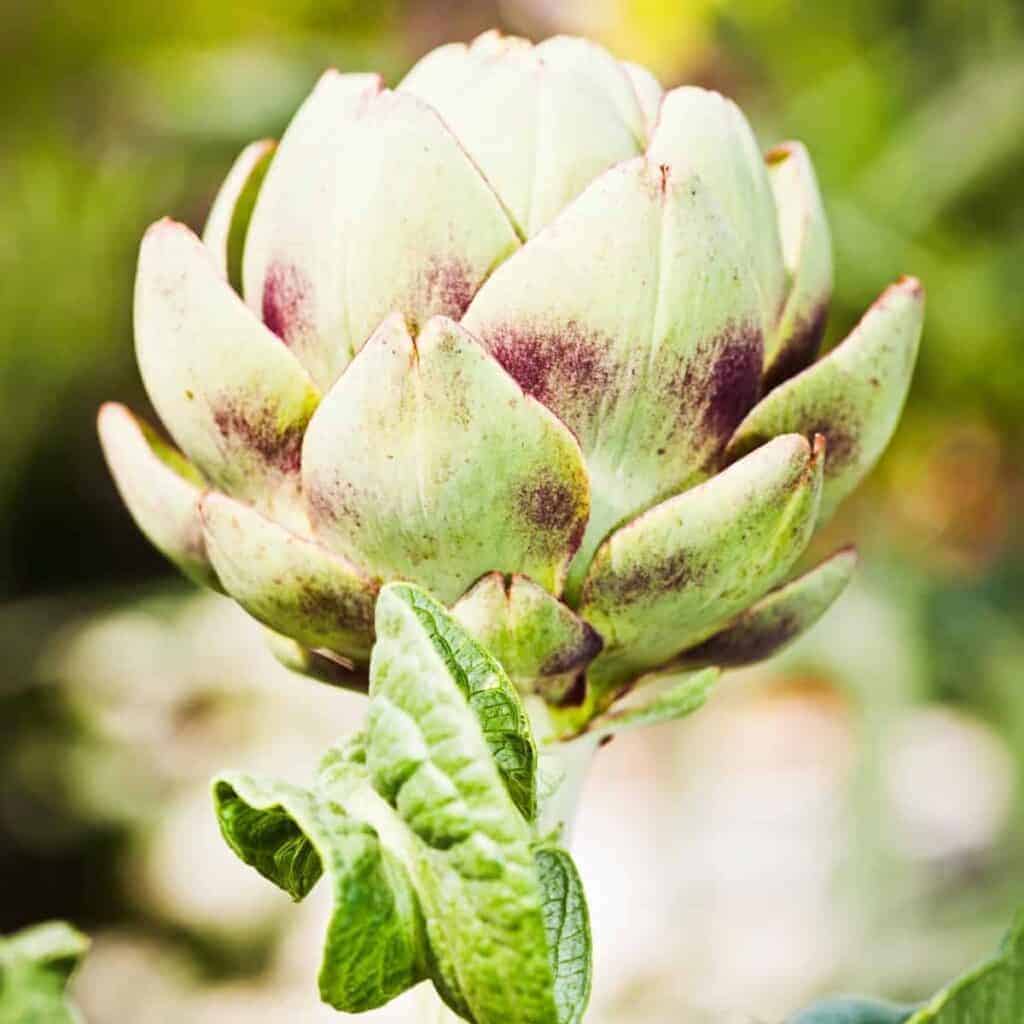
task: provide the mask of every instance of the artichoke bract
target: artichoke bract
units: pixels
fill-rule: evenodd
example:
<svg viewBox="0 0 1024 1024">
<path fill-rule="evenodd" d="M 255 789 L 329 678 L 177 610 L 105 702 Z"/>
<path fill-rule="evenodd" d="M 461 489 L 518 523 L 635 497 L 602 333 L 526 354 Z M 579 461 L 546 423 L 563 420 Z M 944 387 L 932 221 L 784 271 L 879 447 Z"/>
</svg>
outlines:
<svg viewBox="0 0 1024 1024">
<path fill-rule="evenodd" d="M 502 664 L 517 688 L 595 717 L 641 677 L 669 670 L 744 663 L 771 655 L 819 618 L 851 577 L 855 557 L 845 549 L 794 579 L 794 568 L 816 529 L 873 467 L 893 434 L 911 381 L 922 324 L 923 290 L 913 278 L 891 284 L 839 346 L 817 359 L 833 285 L 829 232 L 811 161 L 800 143 L 784 143 L 763 155 L 742 112 L 719 94 L 690 86 L 664 92 L 650 74 L 581 39 L 557 37 L 536 45 L 492 33 L 428 53 L 393 90 L 374 75 L 326 72 L 277 144 L 262 140 L 243 150 L 216 199 L 202 237 L 170 219 L 152 225 L 141 244 L 135 298 L 136 354 L 146 390 L 174 446 L 119 404 L 100 411 L 100 437 L 117 486 L 143 533 L 193 580 L 223 590 L 269 629 L 274 651 L 291 667 L 355 686 L 366 685 L 378 591 L 389 581 L 406 580 L 432 593 Z"/>
</svg>

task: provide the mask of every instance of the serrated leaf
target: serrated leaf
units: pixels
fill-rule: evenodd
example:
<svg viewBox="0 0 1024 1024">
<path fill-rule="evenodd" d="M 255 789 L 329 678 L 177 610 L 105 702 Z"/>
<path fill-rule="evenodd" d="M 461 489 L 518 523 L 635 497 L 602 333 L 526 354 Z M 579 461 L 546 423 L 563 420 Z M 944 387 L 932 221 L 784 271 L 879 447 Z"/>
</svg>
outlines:
<svg viewBox="0 0 1024 1024">
<path fill-rule="evenodd" d="M 581 1020 L 589 999 L 592 975 L 592 954 L 589 915 L 583 887 L 573 860 L 565 850 L 555 847 L 544 847 L 536 850 L 534 855 L 543 896 L 543 911 L 548 950 L 554 979 L 554 992 L 558 1024 L 577 1024 Z"/>
<path fill-rule="evenodd" d="M 602 738 L 632 729 L 660 724 L 680 719 L 700 709 L 706 702 L 721 673 L 717 668 L 709 668 L 701 672 L 670 675 L 666 680 L 664 687 L 645 703 L 610 711 L 594 719 L 586 731 L 596 734 Z"/>
<path fill-rule="evenodd" d="M 354 1013 L 379 1007 L 426 977 L 423 924 L 416 893 L 401 862 L 381 844 L 374 828 L 349 816 L 327 793 L 239 774 L 226 774 L 214 782 L 215 805 L 223 836 L 239 857 L 299 901 L 306 896 L 326 869 L 332 886 L 333 905 L 319 978 L 321 998 L 337 1009 Z"/>
<path fill-rule="evenodd" d="M 71 974 L 88 948 L 88 938 L 64 922 L 49 922 L 24 929 L 12 935 L 0 938 L 0 1021 L 16 1024 L 79 1024 L 83 1019 L 65 995 L 66 984 Z"/>
</svg>

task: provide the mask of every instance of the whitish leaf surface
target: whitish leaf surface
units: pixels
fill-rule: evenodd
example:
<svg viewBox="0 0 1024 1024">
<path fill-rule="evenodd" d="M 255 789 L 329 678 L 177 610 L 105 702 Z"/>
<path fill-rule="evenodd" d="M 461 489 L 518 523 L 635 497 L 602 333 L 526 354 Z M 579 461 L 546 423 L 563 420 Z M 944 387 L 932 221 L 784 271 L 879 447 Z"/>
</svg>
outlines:
<svg viewBox="0 0 1024 1024">
<path fill-rule="evenodd" d="M 762 155 L 748 122 L 736 104 L 716 92 L 689 85 L 669 91 L 661 103 L 647 158 L 654 164 L 664 163 L 687 169 L 702 179 L 739 241 L 756 279 L 767 355 L 771 353 L 787 284 L 774 199 Z"/>
<path fill-rule="evenodd" d="M 204 244 L 209 248 L 221 272 L 235 290 L 240 293 L 242 288 L 242 258 L 249 224 L 259 191 L 276 149 L 274 140 L 262 140 L 249 144 L 237 158 L 213 202 L 202 236 Z"/>
<path fill-rule="evenodd" d="M 324 400 L 310 424 L 303 452 L 303 481 L 314 529 L 336 551 L 382 578 L 411 578 L 448 603 L 456 600 L 478 577 L 491 570 L 524 573 L 546 588 L 557 592 L 584 528 L 589 508 L 588 480 L 579 447 L 569 430 L 547 409 L 524 393 L 477 341 L 453 321 L 435 317 L 414 339 L 400 315 L 387 319 Z"/>
<path fill-rule="evenodd" d="M 637 155 L 642 149 L 643 116 L 624 72 L 604 49 L 583 40 L 551 39 L 535 47 L 523 39 L 487 32 L 469 44 L 450 44 L 429 52 L 409 73 L 398 89 L 416 95 L 437 110 L 504 201 L 525 237 L 534 235 L 595 178 L 613 164 Z"/>
<path fill-rule="evenodd" d="M 848 337 L 821 360 L 770 392 L 746 417 L 729 444 L 727 457 L 736 458 L 781 433 L 820 434 L 826 438 L 828 451 L 820 515 L 825 520 L 875 465 L 895 431 L 910 385 L 922 329 L 924 297 L 920 284 L 915 279 L 903 279 L 883 293 Z"/>
<path fill-rule="evenodd" d="M 138 527 L 154 546 L 190 578 L 203 585 L 219 589 L 219 583 L 207 555 L 198 506 L 205 484 L 199 472 L 178 452 L 161 440 L 153 429 L 123 406 L 107 402 L 99 411 L 98 428 L 102 448 L 119 493 Z"/>
<path fill-rule="evenodd" d="M 598 552 L 584 587 L 580 614 L 595 626 L 605 640 L 605 649 L 592 665 L 589 679 L 597 691 L 608 690 L 670 660 L 675 655 L 708 637 L 783 579 L 809 541 L 817 517 L 825 453 L 823 446 L 812 447 L 799 435 L 786 435 L 769 443 L 710 480 L 656 507 L 613 534 Z"/>
<path fill-rule="evenodd" d="M 268 513 L 285 516 L 294 506 L 299 477 L 299 462 L 303 433 L 320 396 L 302 367 L 274 335 L 253 316 L 220 273 L 208 248 L 185 226 L 165 219 L 150 227 L 142 243 L 135 292 L 135 334 L 138 363 L 148 393 L 162 421 L 184 453 L 216 487 L 234 496 L 259 503 Z"/>
<path fill-rule="evenodd" d="M 515 229 L 498 198 L 463 147 L 434 111 L 410 93 L 383 91 L 375 75 L 343 75 L 328 71 L 290 124 L 263 184 L 249 228 L 244 261 L 244 289 L 247 302 L 300 359 L 323 390 L 327 390 L 385 317 L 398 310 L 414 325 L 423 325 L 435 313 L 459 319 L 485 277 L 520 244 Z"/>
<path fill-rule="evenodd" d="M 260 622 L 308 647 L 328 649 L 357 663 L 367 664 L 373 639 L 373 617 L 377 585 L 344 559 L 318 543 L 294 533 L 261 515 L 255 509 L 222 495 L 210 494 L 200 504 L 207 551 L 226 592 Z"/>
<path fill-rule="evenodd" d="M 717 461 L 730 434 L 756 399 L 761 376 L 762 342 L 757 290 L 746 257 L 717 210 L 708 186 L 685 167 L 638 158 L 612 168 L 596 181 L 554 221 L 497 270 L 477 295 L 463 320 L 526 391 L 553 410 L 573 430 L 583 450 L 591 480 L 592 508 L 586 535 L 574 564 L 568 592 L 572 600 L 595 548 L 614 525 L 701 479 Z"/>
</svg>

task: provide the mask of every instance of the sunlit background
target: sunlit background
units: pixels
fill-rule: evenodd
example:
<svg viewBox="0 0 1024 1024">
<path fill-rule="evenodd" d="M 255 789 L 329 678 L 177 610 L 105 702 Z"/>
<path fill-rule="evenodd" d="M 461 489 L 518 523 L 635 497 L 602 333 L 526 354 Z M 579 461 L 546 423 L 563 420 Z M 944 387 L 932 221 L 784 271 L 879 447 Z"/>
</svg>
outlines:
<svg viewBox="0 0 1024 1024">
<path fill-rule="evenodd" d="M 818 994 L 859 988 L 906 999 L 919 998 L 991 948 L 1024 894 L 1024 5 L 1010 0 L 519 0 L 431 3 L 420 0 L 166 0 L 158 5 L 129 0 L 1 0 L 0 85 L 6 98 L 0 164 L 0 933 L 53 915 L 69 918 L 96 938 L 75 990 L 91 1024 L 278 1024 L 339 1019 L 316 1003 L 314 979 L 326 909 L 316 898 L 298 907 L 232 858 L 217 836 L 206 781 L 220 767 L 248 768 L 303 779 L 324 747 L 360 719 L 361 701 L 289 675 L 263 651 L 253 625 L 232 604 L 181 584 L 128 520 L 102 464 L 92 425 L 97 404 L 109 396 L 146 409 L 130 345 L 130 301 L 136 245 L 147 223 L 168 212 L 199 227 L 217 183 L 244 142 L 279 132 L 322 68 L 381 69 L 392 82 L 428 47 L 494 26 L 538 38 L 561 30 L 595 36 L 621 56 L 649 63 L 668 85 L 691 81 L 721 89 L 744 105 L 765 145 L 794 136 L 810 146 L 829 208 L 837 257 L 837 291 L 828 338 L 839 339 L 880 289 L 903 271 L 920 275 L 930 292 L 922 359 L 903 425 L 886 460 L 823 538 L 817 554 L 856 538 L 865 556 L 857 584 L 806 640 L 772 664 L 728 677 L 707 709 L 683 725 L 622 737 L 602 752 L 586 793 L 577 834 L 578 857 L 590 895 L 597 950 L 593 1024 L 734 1024 L 777 1021 Z M 401 1002 L 367 1019 L 412 1023 L 416 1010 Z"/>
</svg>

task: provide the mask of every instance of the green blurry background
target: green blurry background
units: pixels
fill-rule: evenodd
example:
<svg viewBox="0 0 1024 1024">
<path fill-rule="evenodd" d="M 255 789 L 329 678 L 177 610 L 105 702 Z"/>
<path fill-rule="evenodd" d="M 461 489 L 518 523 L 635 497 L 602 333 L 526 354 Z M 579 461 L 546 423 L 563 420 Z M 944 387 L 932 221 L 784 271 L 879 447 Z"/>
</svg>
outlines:
<svg viewBox="0 0 1024 1024">
<path fill-rule="evenodd" d="M 515 0 L 434 4 L 413 0 L 256 0 L 230 5 L 211 0 L 1 1 L 0 88 L 8 99 L 0 145 L 0 645 L 0 933 L 49 916 L 66 916 L 98 938 L 77 988 L 94 1022 L 320 1020 L 312 990 L 322 907 L 292 908 L 221 851 L 203 787 L 214 769 L 250 766 L 299 774 L 360 710 L 357 702 L 286 675 L 263 654 L 247 620 L 223 601 L 194 595 L 145 544 L 119 503 L 97 450 L 93 413 L 105 397 L 147 408 L 133 363 L 130 303 L 136 245 L 147 223 L 167 213 L 200 226 L 217 183 L 246 141 L 279 132 L 322 68 L 379 69 L 393 82 L 428 47 L 494 26 L 538 37 L 562 30 L 593 35 L 621 56 L 649 63 L 669 85 L 692 81 L 720 88 L 743 104 L 764 143 L 800 137 L 813 153 L 833 226 L 838 278 L 829 339 L 839 339 L 883 285 L 905 271 L 924 279 L 930 299 L 920 367 L 901 431 L 884 463 L 829 531 L 828 544 L 857 538 L 866 558 L 857 586 L 803 644 L 766 668 L 738 674 L 691 724 L 612 744 L 595 771 L 582 814 L 578 851 L 592 900 L 599 960 L 594 1022 L 775 1021 L 813 994 L 858 986 L 915 998 L 986 950 L 1024 896 L 1024 88 L 1024 6 L 1017 0 L 690 0 Z M 400 1005 L 377 1020 L 414 1020 Z"/>
</svg>

